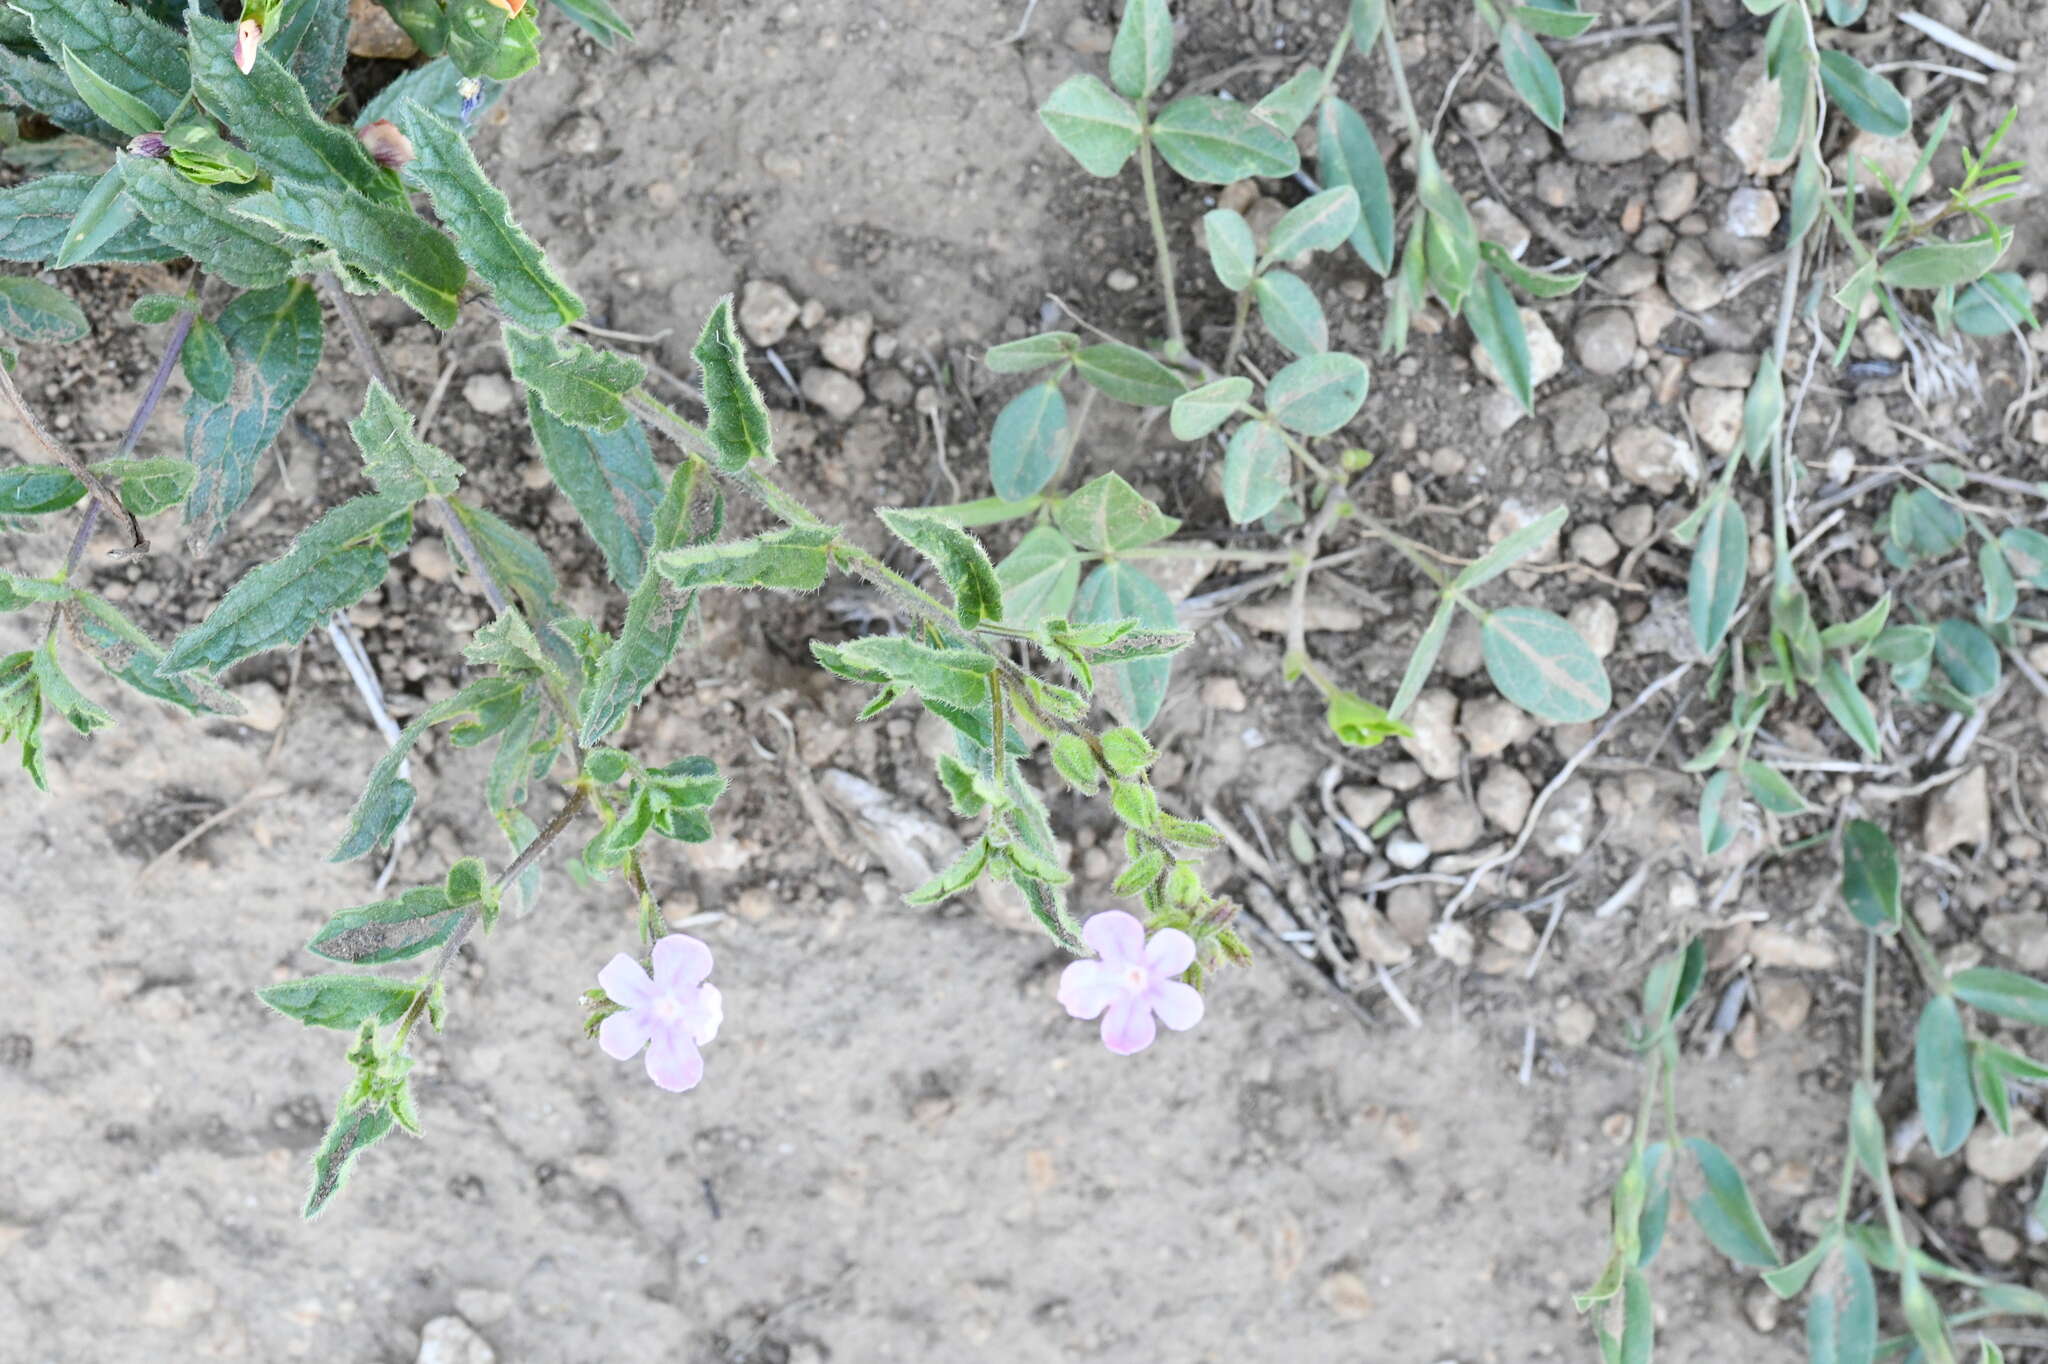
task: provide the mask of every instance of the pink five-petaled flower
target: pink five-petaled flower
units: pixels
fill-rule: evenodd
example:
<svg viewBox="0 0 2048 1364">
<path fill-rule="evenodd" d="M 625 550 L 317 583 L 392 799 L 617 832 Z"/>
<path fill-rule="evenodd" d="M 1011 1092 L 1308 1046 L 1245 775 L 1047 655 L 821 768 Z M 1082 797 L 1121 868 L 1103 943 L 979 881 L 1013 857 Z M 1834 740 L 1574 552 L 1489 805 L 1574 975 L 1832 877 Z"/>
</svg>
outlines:
<svg viewBox="0 0 2048 1364">
<path fill-rule="evenodd" d="M 263 26 L 254 20 L 245 19 L 238 24 L 234 55 L 235 64 L 244 75 L 250 74 L 255 62 L 256 54 L 265 37 Z"/>
<path fill-rule="evenodd" d="M 714 1039 L 723 1017 L 720 992 L 706 981 L 712 969 L 712 954 L 705 944 L 689 935 L 668 934 L 653 945 L 651 979 L 634 958 L 619 953 L 598 975 L 600 985 L 621 1010 L 605 1018 L 599 1032 L 600 1046 L 613 1059 L 628 1060 L 646 1046 L 646 1072 L 659 1087 L 675 1092 L 689 1091 L 701 1080 L 704 1068 L 699 1046 Z"/>
<path fill-rule="evenodd" d="M 1057 998 L 1071 1016 L 1085 1020 L 1102 1016 L 1101 1039 L 1111 1052 L 1125 1056 L 1146 1049 L 1156 1038 L 1154 1016 L 1176 1032 L 1191 1028 L 1202 1018 L 1204 1010 L 1202 995 L 1187 983 L 1174 979 L 1192 963 L 1197 950 L 1191 937 L 1177 929 L 1161 929 L 1147 942 L 1141 921 L 1121 910 L 1093 915 L 1082 928 L 1082 938 L 1100 957 L 1069 963 L 1062 975 Z"/>
</svg>

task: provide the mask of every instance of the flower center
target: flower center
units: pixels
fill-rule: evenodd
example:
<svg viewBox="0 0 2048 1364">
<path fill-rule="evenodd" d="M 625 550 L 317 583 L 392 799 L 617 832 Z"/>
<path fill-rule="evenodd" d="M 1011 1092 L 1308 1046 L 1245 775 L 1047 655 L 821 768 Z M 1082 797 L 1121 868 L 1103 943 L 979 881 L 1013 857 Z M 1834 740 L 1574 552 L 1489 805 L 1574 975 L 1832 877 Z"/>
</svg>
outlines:
<svg viewBox="0 0 2048 1364">
<path fill-rule="evenodd" d="M 655 1017 L 665 1023 L 674 1023 L 679 1019 L 683 1011 L 681 1002 L 671 994 L 662 994 L 653 1002 L 652 1009 Z"/>
<path fill-rule="evenodd" d="M 1134 992 L 1142 991 L 1147 988 L 1149 982 L 1147 969 L 1141 965 L 1132 965 L 1125 970 L 1124 977 L 1127 987 Z"/>
</svg>

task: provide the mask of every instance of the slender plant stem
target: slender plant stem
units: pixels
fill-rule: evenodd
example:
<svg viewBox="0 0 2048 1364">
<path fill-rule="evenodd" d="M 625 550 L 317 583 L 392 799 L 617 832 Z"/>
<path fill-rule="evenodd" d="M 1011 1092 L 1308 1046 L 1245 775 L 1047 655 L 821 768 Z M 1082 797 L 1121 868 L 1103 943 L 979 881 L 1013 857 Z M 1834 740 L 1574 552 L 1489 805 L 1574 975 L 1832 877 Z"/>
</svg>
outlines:
<svg viewBox="0 0 2048 1364">
<path fill-rule="evenodd" d="M 1138 101 L 1138 113 L 1142 128 L 1138 157 L 1148 218 L 1154 240 L 1160 285 L 1165 306 L 1168 334 L 1167 353 L 1172 356 L 1184 354 L 1186 349 L 1177 296 L 1172 253 L 1164 220 L 1153 161 L 1153 148 L 1148 100 Z"/>
<path fill-rule="evenodd" d="M 1225 360 L 1220 372 L 1226 376 L 1234 372 L 1240 355 L 1246 326 L 1252 301 L 1252 290 L 1248 287 L 1237 292 L 1232 329 L 1226 350 Z"/>
<path fill-rule="evenodd" d="M 1400 53 L 1391 9 L 1382 26 L 1382 45 L 1387 57 L 1391 75 L 1403 119 L 1418 147 L 1428 139 L 1414 104 L 1406 78 L 1404 62 Z"/>
<path fill-rule="evenodd" d="M 435 988 L 468 935 L 482 918 L 481 906 L 471 906 L 458 921 L 417 994 L 400 1020 L 394 1039 L 394 1049 L 403 1046 L 418 1019 L 426 1010 Z M 573 788 L 567 801 L 492 884 L 492 892 L 500 892 L 526 871 L 569 826 L 589 803 L 589 790 L 580 784 Z"/>
<path fill-rule="evenodd" d="M 134 450 L 143 431 L 153 416 L 194 324 L 195 314 L 191 308 L 181 309 L 173 324 L 157 368 L 119 444 L 109 459 L 126 459 Z M 78 535 L 74 539 L 64 565 L 62 577 L 67 580 L 81 560 L 100 513 L 100 503 L 96 497 L 89 504 Z"/>
</svg>

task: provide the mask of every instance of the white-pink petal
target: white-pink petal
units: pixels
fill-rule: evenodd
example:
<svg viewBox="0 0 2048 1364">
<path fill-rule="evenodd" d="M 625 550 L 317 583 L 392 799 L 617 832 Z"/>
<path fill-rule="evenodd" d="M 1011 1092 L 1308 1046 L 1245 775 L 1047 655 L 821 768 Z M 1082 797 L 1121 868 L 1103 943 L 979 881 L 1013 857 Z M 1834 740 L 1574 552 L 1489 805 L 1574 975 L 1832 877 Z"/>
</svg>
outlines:
<svg viewBox="0 0 2048 1364">
<path fill-rule="evenodd" d="M 1123 911 L 1114 910 L 1095 914 L 1082 926 L 1081 935 L 1085 943 L 1097 952 L 1108 966 L 1120 969 L 1143 961 L 1145 947 L 1144 927 L 1137 918 Z"/>
<path fill-rule="evenodd" d="M 701 1045 L 714 1040 L 722 1023 L 723 1015 L 721 994 L 715 986 L 706 983 L 697 988 L 695 1007 L 687 1013 L 691 1034 L 696 1043 Z"/>
<path fill-rule="evenodd" d="M 680 986 L 694 986 L 705 980 L 712 971 L 713 959 L 709 947 L 694 937 L 678 933 L 665 936 L 654 944 L 652 951 L 653 979 L 657 989 L 671 991 Z"/>
<path fill-rule="evenodd" d="M 633 1008 L 648 1002 L 655 993 L 653 982 L 637 961 L 620 952 L 599 973 L 598 982 L 612 1001 L 625 1008 Z"/>
<path fill-rule="evenodd" d="M 1202 995 L 1193 987 L 1180 981 L 1164 981 L 1155 985 L 1150 996 L 1150 1005 L 1160 1021 L 1172 1030 L 1183 1031 L 1193 1027 L 1201 1020 L 1205 1007 Z"/>
<path fill-rule="evenodd" d="M 650 1040 L 650 1018 L 646 1011 L 629 1009 L 611 1015 L 605 1018 L 600 1026 L 599 1038 L 601 1049 L 615 1060 L 629 1060 Z"/>
<path fill-rule="evenodd" d="M 1143 1050 L 1154 1042 L 1156 1029 L 1150 1008 L 1140 999 L 1125 997 L 1110 1005 L 1103 1017 L 1101 1036 L 1106 1047 L 1114 1054 L 1129 1055 Z"/>
<path fill-rule="evenodd" d="M 1157 977 L 1174 977 L 1184 971 L 1195 960 L 1196 946 L 1191 937 L 1181 930 L 1168 928 L 1154 934 L 1144 950 L 1144 960 Z"/>
<path fill-rule="evenodd" d="M 1094 1019 L 1126 992 L 1121 977 L 1113 973 L 1101 962 L 1091 959 L 1073 961 L 1063 970 L 1057 997 L 1070 1016 L 1079 1019 Z"/>
<path fill-rule="evenodd" d="M 646 1055 L 646 1069 L 649 1076 L 659 1087 L 672 1092 L 683 1092 L 695 1087 L 702 1077 L 704 1069 L 703 1057 L 683 1027 L 671 1026 L 655 1030 Z"/>
</svg>

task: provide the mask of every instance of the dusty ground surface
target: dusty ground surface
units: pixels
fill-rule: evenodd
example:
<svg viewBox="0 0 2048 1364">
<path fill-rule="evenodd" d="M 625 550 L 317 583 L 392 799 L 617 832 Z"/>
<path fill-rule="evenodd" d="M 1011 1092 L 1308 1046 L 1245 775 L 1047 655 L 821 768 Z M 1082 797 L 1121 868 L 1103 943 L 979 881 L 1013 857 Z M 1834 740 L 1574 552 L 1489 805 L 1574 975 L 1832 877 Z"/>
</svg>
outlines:
<svg viewBox="0 0 2048 1364">
<path fill-rule="evenodd" d="M 1353 851 L 1289 871 L 1286 826 L 1328 827 L 1318 776 L 1337 763 L 1346 810 L 1429 790 L 1404 751 L 1338 751 L 1250 613 L 1211 616 L 1157 727 L 1176 794 L 1279 846 L 1274 928 L 1322 931 L 1313 963 L 1262 937 L 1260 966 L 1222 982 L 1200 1029 L 1119 1061 L 1054 1005 L 1055 955 L 972 908 L 912 912 L 880 863 L 831 857 L 791 775 L 851 771 L 946 822 L 919 725 L 851 726 L 860 701 L 809 667 L 799 641 L 859 630 L 872 604 L 832 592 L 804 602 L 723 602 L 628 738 L 651 756 L 709 751 L 732 777 L 717 843 L 657 868 L 673 916 L 705 911 L 728 1016 L 698 1092 L 671 1097 L 581 1039 L 576 997 L 632 930 L 619 892 L 551 876 L 544 910 L 462 953 L 447 1033 L 423 1044 L 424 1143 L 387 1141 L 319 1224 L 296 1219 L 308 1158 L 344 1073 L 337 1044 L 266 1015 L 250 988 L 312 968 L 297 945 L 336 908 L 370 898 L 371 869 L 323 862 L 380 743 L 324 641 L 236 672 L 256 725 L 174 723 L 96 684 L 122 725 L 89 744 L 52 734 L 52 795 L 0 783 L 0 947 L 12 971 L 0 1018 L 0 1358 L 48 1361 L 196 1358 L 415 1360 L 428 1321 L 459 1314 L 507 1361 L 1079 1359 L 1496 1362 L 1594 1356 L 1569 1294 L 1596 1276 L 1637 1075 L 1621 1031 L 1647 963 L 1692 932 L 1712 932 L 1714 998 L 1747 977 L 1764 1007 L 1690 1037 L 1682 1116 L 1741 1160 L 1781 1241 L 1801 1247 L 1801 1210 L 1833 1188 L 1858 988 L 1824 852 L 1753 865 L 1766 830 L 1709 864 L 1692 825 L 1697 780 L 1672 771 L 1713 726 L 1690 677 L 1634 717 L 1556 798 L 1529 849 L 1466 917 L 1481 939 L 1464 963 L 1415 942 L 1393 975 L 1423 1024 L 1406 1027 L 1331 906 L 1389 873 Z M 850 419 L 805 408 L 767 371 L 790 476 L 829 516 L 986 490 L 982 450 L 1005 388 L 971 363 L 982 345 L 1038 328 L 1049 290 L 1108 330 L 1141 337 L 1158 323 L 1134 181 L 1088 181 L 1041 134 L 1033 108 L 1072 69 L 1101 69 L 1110 7 L 1043 0 L 1017 43 L 1022 4 L 708 5 L 622 0 L 642 42 L 606 55 L 555 29 L 543 71 L 515 87 L 478 142 L 521 214 L 610 328 L 676 334 L 646 352 L 677 374 L 709 303 L 748 280 L 776 280 L 821 312 L 776 349 L 794 377 L 816 366 L 824 321 L 868 312 L 879 333 Z M 1540 231 L 1531 260 L 1579 242 L 1601 286 L 1541 310 L 1564 347 L 1535 419 L 1509 423 L 1453 324 L 1379 366 L 1358 436 L 1383 454 L 1382 509 L 1454 553 L 1475 553 L 1504 503 L 1555 504 L 1630 550 L 1692 505 L 1679 480 L 1632 482 L 1613 467 L 1611 432 L 1700 420 L 1698 359 L 1760 345 L 1777 278 L 1648 332 L 1687 241 L 1721 282 L 1769 253 L 1721 226 L 1744 169 L 1716 135 L 1739 105 L 1760 22 L 1711 0 L 1699 18 L 1705 140 L 1597 165 L 1516 108 L 1498 75 L 1462 74 L 1445 123 L 1446 166 Z M 361 382 L 336 335 L 326 373 L 222 546 L 118 566 L 95 546 L 94 577 L 167 637 L 358 480 L 343 428 Z M 453 366 L 435 433 L 490 502 L 557 552 L 578 605 L 603 601 L 602 572 L 565 503 L 545 492 L 485 321 L 442 337 L 390 310 L 380 333 L 416 405 Z M 2040 935 L 2037 696 L 2016 682 L 1976 741 L 1997 808 L 1914 874 L 1918 910 L 1944 947 L 1970 952 L 1987 918 L 2023 953 Z M 482 617 L 430 537 L 352 614 L 402 717 L 456 685 L 460 642 Z M 1610 631 L 1620 699 L 1676 666 L 1655 626 L 1685 582 L 1683 554 L 1662 546 L 1621 560 L 1591 539 L 1516 589 Z M 124 309 L 158 280 L 111 269 L 84 277 L 93 348 L 25 357 L 26 386 L 88 450 L 119 433 L 153 357 Z M 1665 1360 L 1800 1359 L 1796 1316 L 1745 1310 L 1747 1281 L 1681 1226 L 1658 1266 Z M 1188 9 L 1179 73 L 1251 97 L 1328 48 L 1335 4 L 1203 2 Z M 1420 625 L 1397 561 L 1368 557 L 1320 579 L 1318 651 L 1360 692 L 1385 695 Z M 1449 741 L 1466 790 L 1505 767 L 1542 789 L 1589 735 L 1482 724 L 1487 687 L 1470 642 L 1453 642 L 1442 684 L 1466 705 Z M 2040 451 L 2000 429 L 2019 369 L 2011 343 L 1981 347 L 1987 395 L 1916 415 L 1895 380 L 1864 395 L 1987 467 L 2038 477 Z M 1229 537 L 1206 458 L 1151 428 L 1103 419 L 1081 458 L 1120 471 L 1212 538 Z M 476 763 L 429 745 L 402 883 L 498 842 L 475 816 Z M 1972 1190 L 1954 1161 L 1915 1170 L 1926 1223 L 1982 1269 L 1981 1229 L 2020 1233 L 2031 1183 Z M 1419 97 L 1433 110 L 1470 47 L 1468 12 L 1417 5 L 1401 19 Z M 1801 450 L 1819 465 L 1847 428 L 1862 466 L 1899 458 L 1901 443 L 1822 382 Z M 1368 354 L 1382 313 L 1375 285 L 1350 260 L 1318 264 L 1340 346 Z M 1088 903 L 1106 903 L 1103 810 L 1060 800 Z M 59 556 L 70 526 L 0 539 L 0 565 L 35 573 Z M 1426 929 L 1451 881 L 1378 897 L 1393 930 Z M 1394 152 L 1391 93 L 1352 63 L 1342 82 Z M 2010 54 L 2040 16 L 1993 4 L 1974 32 Z M 1193 276 L 1199 193 L 1169 186 L 1175 240 Z M 1591 344 L 1615 307 L 1643 334 L 1610 371 Z M 1897 716 L 1910 786 L 1939 717 Z M 1838 750 L 1816 708 L 1777 738 L 1793 749 Z M 1213 340 L 1229 301 L 1194 286 L 1190 329 Z M 255 791 L 256 799 L 138 879 L 183 832 Z M 2023 77 L 1966 105 L 1973 132 L 2028 88 Z M 1866 801 L 1910 840 L 1937 811 Z M 1608 918 L 1589 914 L 1647 863 L 1651 872 Z M 175 453 L 178 422 L 163 414 L 144 453 Z M 1613 45 L 1560 54 L 1567 84 Z M 2028 105 L 2023 150 L 2048 152 L 2048 127 Z M 1882 494 L 1852 502 L 1854 529 L 1882 510 Z"/>
</svg>

